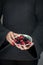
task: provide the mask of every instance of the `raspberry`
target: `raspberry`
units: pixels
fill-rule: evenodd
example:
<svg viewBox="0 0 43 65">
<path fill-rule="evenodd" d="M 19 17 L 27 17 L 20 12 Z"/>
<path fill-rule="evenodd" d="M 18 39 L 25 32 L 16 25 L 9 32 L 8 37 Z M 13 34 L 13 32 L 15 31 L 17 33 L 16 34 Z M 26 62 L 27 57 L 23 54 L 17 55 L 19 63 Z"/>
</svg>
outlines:
<svg viewBox="0 0 43 65">
<path fill-rule="evenodd" d="M 27 39 L 26 44 L 29 44 L 31 42 L 28 40 Z"/>
<path fill-rule="evenodd" d="M 30 46 L 31 43 L 28 38 L 25 38 L 27 37 L 20 35 L 22 36 L 20 36 L 16 38 L 15 37 L 15 41 L 14 39 L 15 43 L 24 45 L 25 44 L 29 44 Z"/>
<path fill-rule="evenodd" d="M 24 39 L 24 36 L 20 36 L 19 38 L 20 40 Z"/>
<path fill-rule="evenodd" d="M 28 40 L 25 36 L 23 40 L 26 41 Z"/>
<path fill-rule="evenodd" d="M 15 41 L 14 39 L 15 43 L 19 44 L 19 42 L 16 38 Z"/>
<path fill-rule="evenodd" d="M 31 44 L 31 42 L 28 43 Z"/>
<path fill-rule="evenodd" d="M 24 45 L 26 43 L 22 40 L 20 40 L 21 44 Z"/>
<path fill-rule="evenodd" d="M 26 43 L 24 42 L 20 43 L 23 45 Z"/>
</svg>

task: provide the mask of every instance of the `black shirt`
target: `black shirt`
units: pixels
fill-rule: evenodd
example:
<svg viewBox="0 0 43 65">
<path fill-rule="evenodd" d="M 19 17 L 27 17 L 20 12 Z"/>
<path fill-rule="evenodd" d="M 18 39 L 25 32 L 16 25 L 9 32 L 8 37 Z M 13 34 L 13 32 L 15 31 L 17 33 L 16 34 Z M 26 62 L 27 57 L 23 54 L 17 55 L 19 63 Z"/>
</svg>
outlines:
<svg viewBox="0 0 43 65">
<path fill-rule="evenodd" d="M 7 33 L 10 31 L 12 31 L 17 33 L 21 33 L 25 34 L 23 33 L 31 35 L 34 39 L 35 40 L 36 40 L 38 45 L 39 43 L 42 47 L 43 45 L 43 1 L 41 0 L 0 0 L 0 18 L 3 13 L 3 25 L 0 24 L 0 47 L 1 45 L 4 41 Z M 34 40 L 34 42 L 35 42 L 35 41 Z"/>
</svg>

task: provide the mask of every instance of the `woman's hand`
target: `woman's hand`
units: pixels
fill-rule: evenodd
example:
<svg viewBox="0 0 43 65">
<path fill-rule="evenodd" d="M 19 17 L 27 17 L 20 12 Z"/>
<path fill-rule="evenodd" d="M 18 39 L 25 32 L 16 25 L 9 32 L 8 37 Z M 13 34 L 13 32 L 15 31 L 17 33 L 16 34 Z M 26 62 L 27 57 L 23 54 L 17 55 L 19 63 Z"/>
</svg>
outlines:
<svg viewBox="0 0 43 65">
<path fill-rule="evenodd" d="M 29 44 L 27 44 L 21 45 L 22 49 L 23 50 L 27 50 L 31 48 L 34 44 L 33 42 L 29 47 Z"/>
<path fill-rule="evenodd" d="M 16 37 L 20 34 L 15 33 L 11 31 L 7 33 L 9 34 L 6 35 L 6 39 L 12 46 L 16 46 L 18 49 L 23 50 L 28 50 L 33 44 L 31 46 L 24 44 L 25 45 L 17 44 L 16 44 L 14 40 L 15 38 Z"/>
<path fill-rule="evenodd" d="M 17 45 L 14 40 L 15 38 L 16 37 L 20 34 L 15 33 L 11 31 L 7 33 L 9 34 L 6 35 L 6 40 L 13 46 L 15 46 L 21 50 L 25 49 L 23 48 L 22 48 L 21 44 Z"/>
<path fill-rule="evenodd" d="M 11 31 L 7 33 L 9 34 L 6 35 L 6 39 L 10 44 L 14 46 L 15 44 L 14 40 L 17 35 L 18 37 L 18 34 Z"/>
</svg>

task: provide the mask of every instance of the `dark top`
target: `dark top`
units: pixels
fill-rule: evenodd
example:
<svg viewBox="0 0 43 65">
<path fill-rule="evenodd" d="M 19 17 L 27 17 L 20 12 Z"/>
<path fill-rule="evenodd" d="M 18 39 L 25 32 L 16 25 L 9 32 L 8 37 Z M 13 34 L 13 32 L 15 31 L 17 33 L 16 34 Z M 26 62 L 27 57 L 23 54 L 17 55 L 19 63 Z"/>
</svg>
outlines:
<svg viewBox="0 0 43 65">
<path fill-rule="evenodd" d="M 18 33 L 28 34 L 28 35 L 31 35 L 34 40 L 34 43 L 40 45 L 42 49 L 43 48 L 43 0 L 0 0 L 0 19 L 2 14 L 3 14 L 3 24 L 0 23 L 0 48 L 2 44 L 4 43 L 6 35 L 9 31 L 12 31 Z M 37 47 L 38 47 L 38 46 Z M 37 48 L 38 49 L 38 48 Z"/>
</svg>

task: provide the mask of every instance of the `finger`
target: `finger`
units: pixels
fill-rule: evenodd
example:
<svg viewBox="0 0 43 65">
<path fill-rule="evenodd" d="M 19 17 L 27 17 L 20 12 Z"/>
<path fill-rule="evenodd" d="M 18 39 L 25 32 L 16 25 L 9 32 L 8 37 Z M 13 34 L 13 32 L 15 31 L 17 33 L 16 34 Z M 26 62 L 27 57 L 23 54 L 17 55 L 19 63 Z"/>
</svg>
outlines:
<svg viewBox="0 0 43 65">
<path fill-rule="evenodd" d="M 26 50 L 30 49 L 34 44 L 33 42 L 31 45 L 26 45 Z"/>
<path fill-rule="evenodd" d="M 14 33 L 14 36 L 18 36 L 18 34 L 16 33 Z"/>
<path fill-rule="evenodd" d="M 21 50 L 23 49 L 21 47 L 20 44 L 16 44 L 15 42 L 15 46 Z"/>
<path fill-rule="evenodd" d="M 18 49 L 23 50 L 24 50 L 21 46 L 20 44 L 16 44 L 15 42 L 15 45 Z"/>
<path fill-rule="evenodd" d="M 9 35 L 9 43 L 14 46 L 15 44 L 13 43 L 15 43 L 13 39 L 12 41 L 12 39 Z"/>
<path fill-rule="evenodd" d="M 23 48 L 24 51 L 26 48 L 25 44 L 20 46 Z"/>
<path fill-rule="evenodd" d="M 24 46 L 28 47 L 31 45 L 27 44 Z"/>
<path fill-rule="evenodd" d="M 13 46 L 15 46 L 14 42 L 8 42 Z"/>
<path fill-rule="evenodd" d="M 24 50 L 23 46 L 22 48 L 21 46 L 22 45 L 18 46 L 18 47 L 20 50 Z"/>
<path fill-rule="evenodd" d="M 13 41 L 15 38 L 13 33 L 11 34 L 10 35 Z"/>
</svg>

